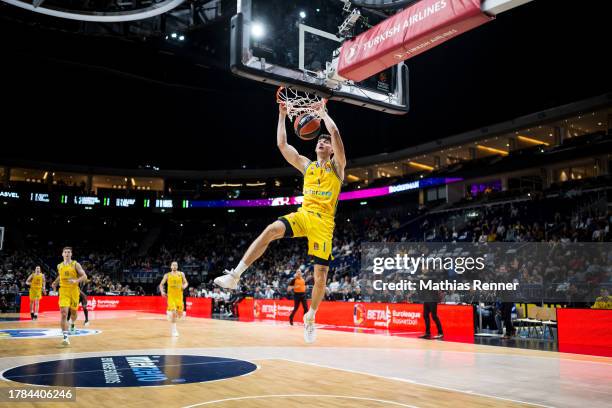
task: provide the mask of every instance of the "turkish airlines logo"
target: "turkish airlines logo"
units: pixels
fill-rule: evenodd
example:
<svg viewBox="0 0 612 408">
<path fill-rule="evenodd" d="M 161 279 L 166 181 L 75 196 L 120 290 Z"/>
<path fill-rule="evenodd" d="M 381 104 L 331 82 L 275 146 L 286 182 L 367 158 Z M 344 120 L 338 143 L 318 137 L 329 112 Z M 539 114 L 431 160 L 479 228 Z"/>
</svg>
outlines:
<svg viewBox="0 0 612 408">
<path fill-rule="evenodd" d="M 348 53 L 345 57 L 345 61 L 348 63 L 350 63 L 354 60 L 357 55 L 359 47 L 358 45 L 354 45 L 349 48 Z"/>
</svg>

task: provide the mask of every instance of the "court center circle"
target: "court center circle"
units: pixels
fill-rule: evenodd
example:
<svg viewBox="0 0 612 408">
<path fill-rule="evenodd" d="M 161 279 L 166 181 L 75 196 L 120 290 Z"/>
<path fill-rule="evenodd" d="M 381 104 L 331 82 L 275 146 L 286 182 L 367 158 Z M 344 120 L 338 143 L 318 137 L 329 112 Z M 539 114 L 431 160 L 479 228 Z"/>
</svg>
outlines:
<svg viewBox="0 0 612 408">
<path fill-rule="evenodd" d="M 105 388 L 110 387 L 135 387 L 173 385 L 221 380 L 248 374 L 256 370 L 258 366 L 248 361 L 218 357 L 190 355 L 117 355 L 55 360 L 24 365 L 7 370 L 2 374 L 5 379 L 26 384 L 52 386 L 83 387 Z"/>
</svg>

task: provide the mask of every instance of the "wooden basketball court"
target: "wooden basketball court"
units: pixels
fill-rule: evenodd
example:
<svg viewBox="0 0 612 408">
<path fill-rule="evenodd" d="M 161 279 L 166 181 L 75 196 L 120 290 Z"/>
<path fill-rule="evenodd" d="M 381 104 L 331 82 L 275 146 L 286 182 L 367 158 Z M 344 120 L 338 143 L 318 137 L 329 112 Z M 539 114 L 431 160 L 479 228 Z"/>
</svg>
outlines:
<svg viewBox="0 0 612 408">
<path fill-rule="evenodd" d="M 123 407 L 272 407 L 297 406 L 330 407 L 511 407 L 519 406 L 605 407 L 612 401 L 612 358 L 557 353 L 327 330 L 319 330 L 316 345 L 304 345 L 302 327 L 268 322 L 252 323 L 194 318 L 179 322 L 180 337 L 173 338 L 164 315 L 133 312 L 91 312 L 92 324 L 86 329 L 101 330 L 98 334 L 72 337 L 70 347 L 62 347 L 60 337 L 44 338 L 0 337 L 0 370 L 3 374 L 2 388 L 24 386 L 32 379 L 51 374 L 37 371 L 35 366 L 12 382 L 5 377 L 15 367 L 48 361 L 106 356 L 171 355 L 208 356 L 221 362 L 239 360 L 258 367 L 243 375 L 217 380 L 160 386 L 92 387 L 76 389 L 76 406 Z M 2 321 L 0 330 L 57 328 L 58 313 L 46 313 L 37 321 Z M 61 378 L 97 376 L 103 368 L 92 369 L 63 373 Z M 190 372 L 216 371 L 223 365 L 203 363 Z M 165 372 L 187 369 L 178 365 L 158 367 Z M 57 403 L 24 403 L 20 406 L 43 406 L 58 407 Z M 55 378 L 61 383 L 60 376 L 52 376 L 51 386 Z"/>
</svg>

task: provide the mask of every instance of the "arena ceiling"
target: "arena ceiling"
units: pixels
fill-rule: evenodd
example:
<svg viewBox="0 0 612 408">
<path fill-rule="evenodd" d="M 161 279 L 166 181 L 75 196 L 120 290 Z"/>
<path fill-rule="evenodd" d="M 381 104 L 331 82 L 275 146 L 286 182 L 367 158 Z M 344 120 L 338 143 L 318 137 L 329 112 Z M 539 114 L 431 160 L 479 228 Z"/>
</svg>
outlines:
<svg viewBox="0 0 612 408">
<path fill-rule="evenodd" d="M 123 23 L 94 25 L 37 15 L 0 2 L 0 47 L 2 54 L 0 85 L 3 104 L 0 158 L 33 160 L 128 168 L 149 164 L 168 169 L 269 168 L 285 164 L 275 148 L 276 108 L 273 89 L 232 76 L 227 70 L 228 16 L 201 16 L 200 25 L 183 26 L 180 18 L 167 19 L 163 28 Z M 604 60 L 607 47 L 607 18 L 604 13 L 594 13 L 587 3 L 598 5 L 595 1 L 555 4 L 538 0 L 501 15 L 493 22 L 411 60 L 411 113 L 398 117 L 337 103 L 329 106 L 341 129 L 350 158 L 386 153 L 599 94 L 612 91 L 612 80 Z M 298 148 L 307 153 L 314 147 L 289 137 Z M 172 29 L 179 33 L 172 39 Z"/>
</svg>

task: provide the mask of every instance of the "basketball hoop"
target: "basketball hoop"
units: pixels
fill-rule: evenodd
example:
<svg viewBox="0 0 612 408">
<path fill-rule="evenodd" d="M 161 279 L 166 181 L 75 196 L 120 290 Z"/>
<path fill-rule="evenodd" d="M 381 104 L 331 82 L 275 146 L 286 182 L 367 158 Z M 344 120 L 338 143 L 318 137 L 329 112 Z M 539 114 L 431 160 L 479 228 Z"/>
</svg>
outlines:
<svg viewBox="0 0 612 408">
<path fill-rule="evenodd" d="M 294 118 L 302 115 L 303 114 L 312 114 L 320 118 L 319 112 L 325 109 L 327 99 L 321 97 L 312 92 L 299 90 L 288 87 L 279 87 L 276 94 L 277 103 L 282 104 L 286 107 L 288 116 L 293 120 Z"/>
</svg>

